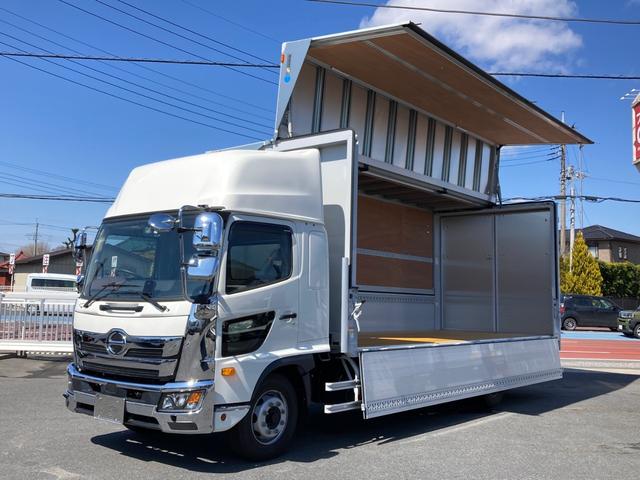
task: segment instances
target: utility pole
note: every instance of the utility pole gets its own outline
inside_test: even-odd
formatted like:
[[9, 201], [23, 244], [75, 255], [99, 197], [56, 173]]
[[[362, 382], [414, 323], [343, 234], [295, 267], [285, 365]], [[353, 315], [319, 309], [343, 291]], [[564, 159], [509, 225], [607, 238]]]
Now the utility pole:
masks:
[[570, 199], [571, 203], [570, 210], [570, 240], [569, 259], [570, 271], [572, 271], [572, 255], [574, 246], [575, 238], [575, 212], [576, 208], [575, 203], [575, 183], [574, 185], [575, 172], [573, 166], [570, 166], [568, 171], [567, 178], [571, 181], [570, 194]]
[[37, 217], [36, 220], [34, 237], [34, 255], [35, 257], [38, 253], [37, 247], [38, 245], [38, 241], [39, 223]]
[[[560, 181], [560, 254], [564, 255], [566, 251], [566, 179], [567, 175], [566, 168], [566, 145], [562, 144], [561, 147], [561, 158]], [[562, 111], [561, 119], [564, 124], [565, 118], [564, 110]]]

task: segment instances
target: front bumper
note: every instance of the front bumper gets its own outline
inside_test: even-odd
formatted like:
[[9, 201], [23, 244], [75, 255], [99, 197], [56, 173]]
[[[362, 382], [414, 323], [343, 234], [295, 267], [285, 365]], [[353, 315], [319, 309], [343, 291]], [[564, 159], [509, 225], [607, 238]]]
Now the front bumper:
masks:
[[618, 331], [628, 334], [633, 334], [632, 319], [626, 318], [618, 318]]
[[[68, 381], [68, 388], [64, 395], [67, 408], [72, 412], [85, 414], [93, 416], [98, 394], [124, 398], [124, 417], [122, 422], [126, 425], [159, 430], [169, 433], [182, 433], [186, 434], [209, 433], [214, 432], [214, 411], [213, 392], [214, 384], [213, 380], [186, 382], [172, 382], [159, 385], [151, 384], [144, 384], [106, 379], [81, 373], [72, 363], [67, 367]], [[199, 409], [191, 412], [161, 412], [156, 408], [163, 393], [173, 392], [186, 392], [194, 390], [205, 390], [205, 394]]]

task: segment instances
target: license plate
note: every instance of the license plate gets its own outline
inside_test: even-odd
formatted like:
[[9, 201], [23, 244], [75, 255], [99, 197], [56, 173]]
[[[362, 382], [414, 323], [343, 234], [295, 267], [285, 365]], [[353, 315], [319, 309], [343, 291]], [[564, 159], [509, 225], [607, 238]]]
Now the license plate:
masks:
[[124, 398], [107, 395], [105, 395], [98, 393], [96, 396], [96, 402], [94, 408], [94, 418], [114, 423], [122, 424], [124, 422], [125, 400]]

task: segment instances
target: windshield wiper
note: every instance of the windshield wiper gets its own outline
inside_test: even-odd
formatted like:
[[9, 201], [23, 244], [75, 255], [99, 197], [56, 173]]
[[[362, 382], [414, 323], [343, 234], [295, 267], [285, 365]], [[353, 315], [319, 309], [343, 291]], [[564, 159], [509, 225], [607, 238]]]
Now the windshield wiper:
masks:
[[87, 301], [83, 304], [83, 308], [87, 308], [93, 303], [103, 297], [98, 297], [109, 288], [113, 289], [106, 293], [112, 293], [110, 292], [115, 291], [123, 286], [131, 287], [136, 285], [128, 285], [121, 283], [110, 282], [106, 284], [95, 293], [87, 299]]
[[162, 305], [152, 298], [149, 294], [142, 292], [135, 292], [137, 294], [143, 299], [152, 305], [157, 309], [162, 312], [166, 311], [167, 307]]

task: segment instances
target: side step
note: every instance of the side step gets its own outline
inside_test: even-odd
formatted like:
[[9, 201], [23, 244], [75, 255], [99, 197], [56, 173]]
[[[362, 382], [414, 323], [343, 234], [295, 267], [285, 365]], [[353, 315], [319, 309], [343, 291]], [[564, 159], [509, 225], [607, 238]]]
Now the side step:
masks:
[[330, 392], [352, 390], [354, 393], [355, 400], [349, 402], [334, 404], [328, 404], [324, 406], [324, 413], [329, 414], [342, 412], [352, 410], [356, 410], [361, 408], [360, 393], [360, 382], [356, 379], [350, 380], [335, 382], [325, 382], [325, 391]]
[[360, 387], [359, 381], [355, 380], [346, 380], [348, 381], [332, 382], [325, 382], [325, 391], [329, 392], [347, 390], [355, 389]]
[[357, 410], [361, 408], [361, 401], [356, 401], [348, 402], [344, 403], [325, 405], [324, 408], [324, 413], [327, 414], [338, 413], [351, 410]]

